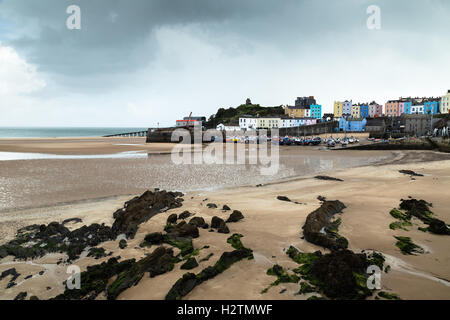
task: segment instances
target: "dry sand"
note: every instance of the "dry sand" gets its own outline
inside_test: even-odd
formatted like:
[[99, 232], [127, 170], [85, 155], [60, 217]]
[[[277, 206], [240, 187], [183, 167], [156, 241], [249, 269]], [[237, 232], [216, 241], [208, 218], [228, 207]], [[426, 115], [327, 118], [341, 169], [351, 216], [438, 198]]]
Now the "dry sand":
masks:
[[[409, 232], [390, 230], [388, 225], [395, 220], [388, 214], [391, 209], [398, 206], [401, 199], [410, 196], [432, 202], [435, 215], [446, 222], [450, 221], [448, 189], [450, 185], [450, 160], [435, 162], [362, 167], [336, 171], [329, 174], [345, 180], [342, 182], [322, 181], [307, 177], [260, 187], [250, 186], [206, 192], [188, 192], [183, 207], [156, 216], [141, 226], [135, 239], [129, 241], [127, 249], [119, 250], [117, 241], [110, 241], [101, 246], [124, 258], [141, 257], [155, 248], [140, 249], [139, 244], [148, 232], [161, 231], [169, 214], [189, 210], [209, 221], [212, 216], [227, 217], [229, 213], [216, 209], [207, 209], [205, 204], [211, 202], [221, 206], [225, 204], [244, 213], [245, 219], [237, 223], [228, 223], [231, 233], [242, 233], [244, 245], [254, 250], [255, 259], [238, 262], [223, 273], [197, 287], [184, 298], [189, 299], [305, 299], [311, 295], [294, 295], [299, 286], [295, 284], [284, 284], [271, 288], [265, 295], [260, 292], [275, 279], [265, 274], [267, 269], [276, 263], [293, 269], [295, 265], [284, 252], [291, 244], [303, 251], [312, 252], [323, 248], [312, 245], [301, 239], [301, 229], [308, 214], [320, 205], [317, 196], [340, 200], [347, 206], [342, 215], [340, 233], [349, 240], [349, 246], [351, 250], [373, 249], [381, 252], [387, 256], [392, 269], [382, 277], [382, 289], [397, 293], [404, 299], [450, 299], [450, 251], [448, 247], [449, 237], [429, 234], [417, 230], [417, 226], [411, 227]], [[32, 264], [17, 263], [6, 257], [0, 264], [0, 272], [14, 266], [21, 275], [15, 288], [0, 290], [0, 299], [10, 299], [23, 290], [42, 299], [53, 297], [63, 289], [61, 283], [67, 277], [64, 266], [55, 266], [56, 256], [47, 256]], [[87, 225], [95, 220], [112, 224], [112, 214], [128, 198], [122, 197], [42, 209], [24, 223], [61, 221], [69, 217], [81, 217]], [[137, 285], [120, 294], [119, 299], [163, 299], [175, 281], [185, 273], [177, 264], [172, 272], [152, 278], [145, 276]], [[199, 238], [194, 240], [195, 247], [211, 246], [200, 251], [199, 259], [210, 253], [214, 254], [210, 260], [191, 271], [197, 273], [203, 268], [214, 263], [224, 251], [231, 251], [231, 246], [225, 242], [228, 236], [201, 230]], [[406, 235], [428, 250], [426, 254], [415, 256], [404, 256], [395, 245], [394, 235]], [[408, 176], [398, 173], [399, 169], [410, 169], [426, 175], [413, 180]], [[83, 270], [89, 264], [98, 263], [106, 259], [83, 258], [76, 262]], [[277, 195], [283, 195], [302, 204], [283, 202], [276, 199]], [[31, 280], [22, 281], [28, 274], [35, 274]], [[5, 288], [7, 279], [0, 282], [0, 288]], [[46, 269], [45, 273], [40, 277], [37, 272]], [[46, 290], [47, 285], [53, 289]]]

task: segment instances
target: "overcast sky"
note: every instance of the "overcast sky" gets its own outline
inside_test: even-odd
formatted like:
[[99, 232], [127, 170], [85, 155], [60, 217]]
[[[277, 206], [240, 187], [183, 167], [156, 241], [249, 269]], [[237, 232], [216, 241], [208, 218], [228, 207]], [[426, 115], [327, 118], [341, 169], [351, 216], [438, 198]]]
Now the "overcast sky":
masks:
[[[247, 97], [264, 106], [293, 104], [296, 97], [314, 95], [326, 112], [332, 112], [334, 100], [352, 99], [356, 102], [384, 101], [402, 96], [442, 96], [450, 87], [450, 1], [442, 0], [219, 0], [0, 0], [0, 126], [132, 126], [141, 127], [174, 125], [175, 120], [189, 114], [210, 116], [220, 107], [236, 106], [243, 103]], [[66, 8], [73, 3], [81, 8], [81, 30], [68, 30]], [[366, 22], [369, 16], [366, 12], [369, 5], [378, 5], [381, 10], [381, 30], [368, 30]]]

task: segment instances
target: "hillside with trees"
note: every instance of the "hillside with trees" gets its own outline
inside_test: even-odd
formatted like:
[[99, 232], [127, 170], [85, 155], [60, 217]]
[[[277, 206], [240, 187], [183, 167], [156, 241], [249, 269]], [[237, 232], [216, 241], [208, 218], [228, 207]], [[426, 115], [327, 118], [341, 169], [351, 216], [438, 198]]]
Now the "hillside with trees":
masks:
[[238, 125], [240, 117], [247, 116], [258, 116], [262, 117], [267, 116], [277, 116], [284, 115], [284, 110], [282, 106], [274, 107], [263, 107], [258, 104], [243, 104], [235, 108], [231, 107], [226, 109], [224, 108], [219, 108], [216, 114], [211, 116], [206, 123], [206, 128], [214, 128], [221, 123], [225, 125]]

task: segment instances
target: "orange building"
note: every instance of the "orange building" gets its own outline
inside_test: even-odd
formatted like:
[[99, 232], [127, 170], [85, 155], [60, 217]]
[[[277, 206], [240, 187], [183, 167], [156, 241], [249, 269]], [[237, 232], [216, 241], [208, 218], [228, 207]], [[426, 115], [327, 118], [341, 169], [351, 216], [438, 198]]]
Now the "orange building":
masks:
[[398, 116], [399, 105], [399, 101], [397, 100], [389, 100], [385, 105], [385, 112], [386, 116], [393, 117]]

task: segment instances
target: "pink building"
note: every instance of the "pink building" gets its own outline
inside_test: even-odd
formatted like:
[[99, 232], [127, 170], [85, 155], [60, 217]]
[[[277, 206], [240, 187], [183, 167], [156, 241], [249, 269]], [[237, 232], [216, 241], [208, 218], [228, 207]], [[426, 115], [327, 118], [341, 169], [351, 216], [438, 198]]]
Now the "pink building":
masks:
[[405, 102], [400, 102], [398, 108], [398, 112], [397, 116], [401, 116], [404, 112], [405, 114]]

